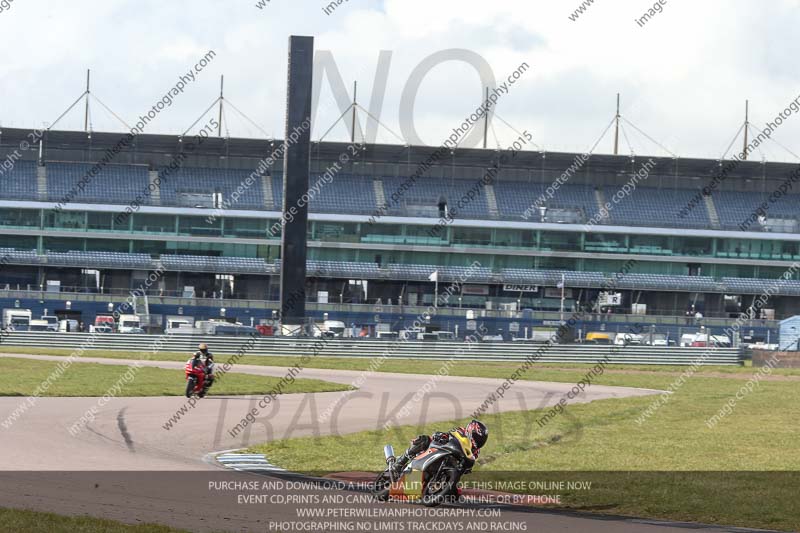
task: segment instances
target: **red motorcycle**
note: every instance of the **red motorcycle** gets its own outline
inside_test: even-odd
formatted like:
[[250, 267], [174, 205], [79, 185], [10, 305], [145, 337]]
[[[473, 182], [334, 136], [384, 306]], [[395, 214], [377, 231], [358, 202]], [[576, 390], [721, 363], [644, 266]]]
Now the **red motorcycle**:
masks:
[[186, 397], [190, 398], [195, 395], [200, 398], [203, 398], [206, 394], [211, 384], [211, 380], [207, 379], [205, 367], [201, 366], [193, 367], [191, 359], [185, 364], [185, 371], [187, 383], [186, 386]]

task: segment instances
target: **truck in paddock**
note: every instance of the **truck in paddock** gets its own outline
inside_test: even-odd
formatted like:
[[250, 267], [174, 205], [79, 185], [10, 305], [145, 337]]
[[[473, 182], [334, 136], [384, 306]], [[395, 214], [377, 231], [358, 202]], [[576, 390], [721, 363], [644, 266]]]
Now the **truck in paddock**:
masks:
[[141, 326], [140, 316], [129, 314], [124, 314], [119, 316], [118, 328], [117, 329], [119, 333], [143, 333]]
[[97, 315], [95, 318], [95, 323], [90, 329], [91, 332], [104, 333], [111, 333], [116, 331], [116, 323], [114, 319], [113, 315]]
[[28, 309], [8, 308], [3, 310], [2, 315], [2, 328], [13, 331], [27, 331], [30, 327], [32, 316], [32, 312]]

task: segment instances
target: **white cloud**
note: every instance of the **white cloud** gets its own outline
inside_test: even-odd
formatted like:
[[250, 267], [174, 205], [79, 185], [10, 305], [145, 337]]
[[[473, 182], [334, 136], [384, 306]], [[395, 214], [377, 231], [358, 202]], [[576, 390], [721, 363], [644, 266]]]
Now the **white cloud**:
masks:
[[[391, 129], [399, 131], [399, 101], [410, 72], [424, 58], [444, 48], [465, 48], [484, 56], [499, 80], [524, 60], [532, 67], [499, 105], [498, 113], [518, 129], [533, 131], [534, 141], [550, 150], [584, 150], [595, 141], [613, 114], [615, 92], [622, 92], [623, 115], [682, 156], [719, 157], [743, 119], [744, 99], [750, 99], [752, 119], [765, 123], [800, 93], [800, 82], [793, 64], [800, 46], [792, 36], [799, 19], [796, 1], [760, 3], [743, 0], [668, 1], [662, 12], [640, 28], [635, 21], [652, 3], [629, 0], [597, 0], [574, 22], [567, 17], [581, 1], [546, 2], [521, 0], [440, 2], [416, 0], [348, 0], [327, 16], [321, 9], [328, 2], [273, 0], [261, 11], [255, 7], [256, 0], [174, 2], [81, 0], [69, 4], [52, 0], [15, 0], [12, 9], [0, 13], [0, 27], [5, 43], [0, 52], [4, 75], [0, 95], [5, 105], [0, 119], [5, 126], [32, 127], [56, 118], [83, 90], [85, 69], [92, 68], [94, 92], [129, 122], [145, 111], [208, 49], [216, 50], [217, 58], [153, 126], [152, 133], [181, 133], [217, 96], [220, 74], [226, 75], [226, 97], [272, 134], [281, 135], [284, 117], [286, 50], [289, 34], [316, 35], [316, 48], [332, 51], [348, 89], [354, 80], [359, 81], [359, 101], [368, 108], [379, 50], [393, 51], [382, 118]], [[416, 128], [427, 142], [437, 143], [477, 105], [481, 88], [475, 70], [453, 61], [435, 68], [421, 85], [416, 104]], [[324, 89], [314, 135], [320, 136], [340, 114], [328, 89]], [[775, 139], [792, 148], [800, 137], [800, 117], [792, 117], [775, 133]], [[261, 136], [259, 132], [231, 112], [230, 134], [237, 136]], [[636, 153], [663, 153], [630, 128], [629, 136]], [[116, 121], [95, 105], [94, 129], [120, 129]], [[495, 127], [501, 143], [510, 142], [517, 134], [497, 122]], [[768, 159], [791, 160], [790, 156], [775, 146], [764, 147]], [[65, 117], [63, 127], [82, 128], [82, 112]], [[330, 139], [347, 139], [346, 127], [340, 126], [332, 131]], [[612, 138], [607, 137], [598, 150], [609, 152]], [[396, 142], [390, 134], [381, 131], [379, 141]]]

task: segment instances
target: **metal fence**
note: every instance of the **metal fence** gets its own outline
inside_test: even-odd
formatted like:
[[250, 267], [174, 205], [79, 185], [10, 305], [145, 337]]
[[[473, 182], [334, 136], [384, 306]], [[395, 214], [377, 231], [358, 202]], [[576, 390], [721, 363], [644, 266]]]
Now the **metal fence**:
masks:
[[108, 334], [33, 332], [10, 332], [0, 339], [0, 346], [77, 349], [152, 352], [156, 346], [160, 351], [190, 353], [195, 351], [198, 342], [208, 342], [213, 352], [220, 354], [234, 354], [243, 350], [247, 355], [299, 357], [306, 354], [333, 357], [370, 358], [383, 356], [397, 358], [424, 359], [447, 359], [485, 361], [521, 361], [536, 354], [537, 362], [580, 363], [594, 363], [607, 358], [608, 363], [622, 364], [685, 365], [699, 361], [703, 364], [726, 365], [741, 365], [744, 358], [744, 350], [737, 348], [701, 348], [564, 344], [549, 345], [526, 342], [508, 342], [480, 343], [359, 339], [325, 339], [278, 337], [241, 337], [186, 335]]

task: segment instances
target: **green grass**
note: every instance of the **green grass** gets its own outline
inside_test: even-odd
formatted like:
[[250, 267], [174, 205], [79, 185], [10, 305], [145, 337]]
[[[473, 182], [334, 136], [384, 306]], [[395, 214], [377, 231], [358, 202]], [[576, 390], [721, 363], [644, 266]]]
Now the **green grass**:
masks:
[[[516, 369], [516, 363], [492, 362], [476, 362], [462, 361], [450, 370], [452, 375], [482, 377], [505, 379]], [[542, 381], [575, 382], [576, 371], [586, 372], [586, 364], [550, 363], [538, 363], [523, 379]], [[428, 360], [391, 358], [385, 360], [377, 370], [381, 372], [432, 374], [441, 368], [441, 360]], [[85, 350], [85, 356], [115, 359], [146, 359], [170, 361], [186, 361], [190, 354], [163, 351], [153, 355], [149, 352], [114, 351], [100, 350]], [[317, 356], [307, 361], [306, 368], [350, 370], [368, 370], [372, 358], [346, 358]], [[650, 374], [680, 374], [686, 367], [675, 365], [620, 365], [606, 366], [607, 374], [626, 373], [630, 371], [643, 372]], [[258, 355], [246, 355], [238, 359], [238, 364], [286, 367], [294, 366], [297, 362], [297, 357]], [[72, 353], [69, 349], [2, 346], [0, 353], [10, 353], [67, 356]], [[701, 368], [700, 373], [721, 373], [747, 380], [754, 371], [749, 367], [712, 365]], [[609, 382], [604, 384], [615, 385], [642, 386], [633, 384], [628, 380], [634, 376], [623, 376], [619, 382]], [[783, 369], [781, 374], [800, 377], [800, 369]], [[217, 363], [223, 363], [232, 356], [220, 354], [216, 356]]]
[[[711, 430], [705, 424], [742, 385], [744, 381], [696, 376], [687, 381], [653, 416], [640, 425], [634, 421], [657, 396], [603, 400], [568, 406], [568, 416], [558, 416], [541, 428], [535, 421], [544, 414], [544, 410], [523, 411], [483, 416], [493, 434], [483, 456], [493, 458], [486, 468], [506, 471], [529, 470], [678, 470], [685, 471], [800, 470], [800, 441], [797, 430], [797, 410], [800, 403], [800, 388], [797, 382], [765, 382], [739, 402], [732, 413]], [[269, 455], [279, 466], [315, 470], [355, 470], [364, 465], [363, 457], [375, 458], [369, 464], [381, 465], [382, 449], [377, 445], [388, 439], [397, 446], [404, 445], [407, 438], [422, 432], [450, 427], [450, 421], [419, 427], [404, 426], [401, 430], [374, 431], [317, 439], [298, 439], [264, 444], [258, 448]], [[673, 378], [630, 376], [629, 381], [648, 388], [666, 388]], [[597, 381], [602, 384], [620, 383], [619, 377], [605, 379], [602, 375]], [[574, 372], [573, 380], [579, 380], [586, 372]], [[457, 419], [452, 424], [465, 422]]]
[[43, 532], [54, 533], [189, 533], [186, 531], [153, 524], [128, 525], [115, 521], [84, 516], [64, 516], [46, 512], [0, 508], [0, 531], [20, 533], [39, 533]]
[[[743, 368], [731, 373], [742, 379], [703, 377], [703, 371], [690, 379], [649, 419], [640, 426], [634, 421], [655, 397], [612, 399], [570, 406], [566, 415], [558, 416], [542, 428], [535, 421], [543, 415], [541, 410], [488, 415], [484, 417], [491, 435], [473, 479], [559, 479], [594, 480], [594, 488], [589, 491], [560, 491], [564, 508], [638, 516], [786, 530], [800, 529], [800, 517], [795, 511], [800, 475], [800, 441], [797, 430], [797, 414], [800, 403], [800, 385], [796, 380], [762, 382], [760, 387], [740, 400], [732, 413], [711, 430], [705, 424], [756, 370]], [[463, 420], [321, 438], [301, 438], [262, 444], [247, 451], [266, 454], [273, 463], [295, 471], [377, 471], [383, 463], [382, 444], [391, 443], [399, 450], [417, 433], [446, 429]], [[603, 374], [597, 383], [666, 389], [675, 378], [660, 368], [643, 374]], [[557, 371], [535, 367], [530, 377], [547, 380], [557, 374], [561, 381], [575, 382], [585, 374], [587, 367]], [[475, 375], [495, 375], [498, 365], [491, 365]], [[792, 371], [776, 370], [772, 374], [795, 375]]]
[[[800, 472], [800, 440], [797, 428], [797, 414], [800, 403], [800, 369], [774, 369], [772, 375], [787, 376], [787, 380], [762, 381], [758, 388], [738, 402], [736, 409], [711, 430], [704, 424], [757, 370], [751, 367], [709, 366], [700, 368], [655, 414], [640, 426], [634, 421], [656, 396], [605, 400], [570, 406], [566, 415], [558, 416], [541, 429], [535, 422], [544, 411], [525, 411], [485, 416], [492, 434], [474, 474], [465, 479], [562, 479], [591, 480], [595, 483], [590, 491], [561, 491], [563, 507], [577, 510], [790, 531], [800, 529], [800, 518], [795, 510]], [[297, 471], [377, 471], [383, 463], [382, 446], [387, 442], [402, 450], [415, 434], [449, 428], [462, 420], [321, 438], [301, 438], [263, 444], [248, 450], [267, 454], [274, 464]], [[610, 365], [593, 383], [659, 389], [668, 389], [686, 367], [676, 366]], [[522, 379], [575, 383], [587, 373], [587, 364], [536, 364]], [[452, 368], [453, 375], [504, 379], [516, 369], [517, 363], [487, 362], [461, 362]], [[379, 371], [424, 374], [440, 369], [441, 361], [389, 359], [382, 364]], [[371, 360], [315, 357], [306, 365], [311, 368], [366, 370]], [[287, 367], [296, 363], [297, 358], [248, 355], [239, 363]], [[91, 356], [114, 358], [144, 358], [143, 354], [99, 350], [86, 353]], [[0, 351], [68, 355], [70, 350], [4, 348]], [[158, 353], [158, 360], [186, 360], [187, 354]]]
[[[183, 370], [175, 370], [145, 367], [129, 370], [128, 366], [75, 362], [53, 380], [42, 396], [102, 396], [118, 383], [123, 383], [118, 396], [181, 396], [185, 391], [185, 375]], [[0, 374], [6, 377], [0, 381], [0, 396], [31, 396], [40, 384], [57, 369], [60, 362], [0, 357]], [[228, 373], [214, 384], [211, 390], [212, 395], [238, 395], [261, 394], [272, 389], [282, 378], [234, 373]], [[350, 386], [311, 379], [296, 379], [292, 384], [284, 387], [282, 393], [319, 392], [348, 390]], [[134, 376], [132, 380], [121, 381], [122, 375]]]

